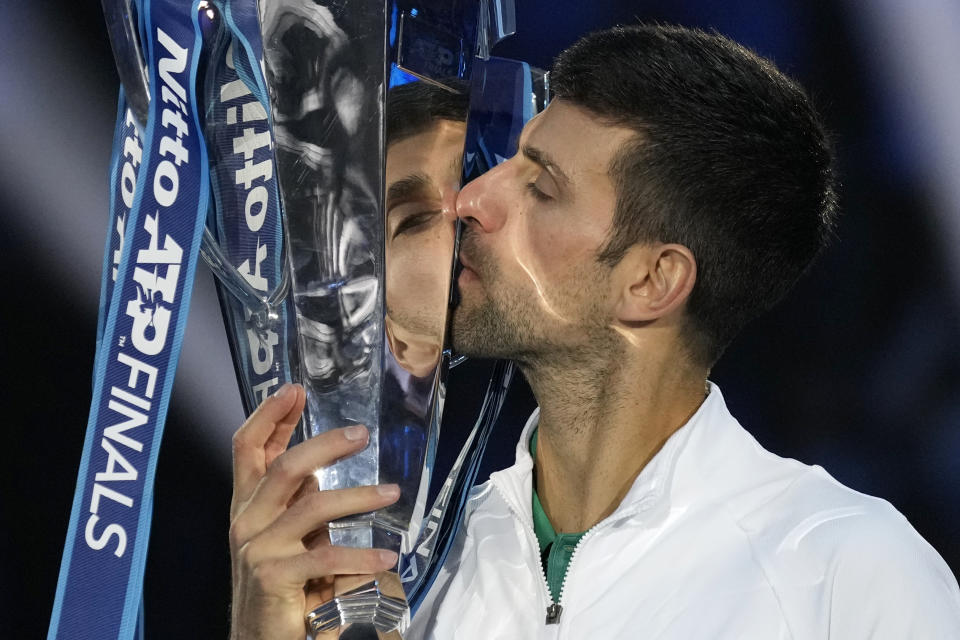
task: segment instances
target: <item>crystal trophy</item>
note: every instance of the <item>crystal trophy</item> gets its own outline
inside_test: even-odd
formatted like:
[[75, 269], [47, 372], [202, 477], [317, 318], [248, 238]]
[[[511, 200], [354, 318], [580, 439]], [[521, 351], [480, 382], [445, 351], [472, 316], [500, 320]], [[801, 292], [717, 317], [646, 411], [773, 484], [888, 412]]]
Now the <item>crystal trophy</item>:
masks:
[[[212, 200], [201, 254], [214, 272], [244, 405], [248, 413], [281, 384], [292, 380], [305, 386], [308, 401], [297, 438], [304, 439], [350, 424], [367, 425], [371, 443], [362, 453], [315, 472], [320, 490], [396, 482], [402, 497], [391, 507], [329, 523], [329, 541], [334, 545], [387, 548], [399, 552], [399, 567], [376, 576], [336, 578], [333, 598], [307, 614], [309, 633], [338, 630], [341, 638], [399, 638], [439, 568], [460, 522], [463, 504], [513, 371], [509, 362], [496, 364], [479, 416], [437, 495], [428, 508], [448, 370], [459, 360], [449, 352], [446, 333], [457, 233], [449, 201], [439, 204], [427, 165], [435, 160], [426, 151], [391, 175], [395, 133], [418, 118], [417, 104], [444, 103], [437, 119], [461, 123], [464, 139], [456, 150], [457, 181], [474, 177], [513, 153], [523, 124], [545, 106], [549, 93], [548, 75], [521, 62], [491, 58], [492, 45], [514, 32], [512, 0], [426, 0], [422, 2], [357, 0], [225, 0], [198, 3], [205, 56], [196, 77], [206, 97], [204, 131], [211, 161]], [[133, 107], [149, 104], [149, 92], [139, 71], [132, 1], [104, 2], [124, 87]], [[388, 195], [401, 192], [404, 211], [395, 222]], [[432, 131], [429, 121], [416, 131]]]

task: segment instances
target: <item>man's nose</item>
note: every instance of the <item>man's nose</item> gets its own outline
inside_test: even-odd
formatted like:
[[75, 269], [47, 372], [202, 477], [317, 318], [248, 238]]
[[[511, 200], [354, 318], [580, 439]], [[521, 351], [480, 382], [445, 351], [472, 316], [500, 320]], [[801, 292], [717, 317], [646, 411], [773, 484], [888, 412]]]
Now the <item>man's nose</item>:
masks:
[[502, 227], [506, 218], [506, 213], [504, 197], [503, 171], [499, 167], [495, 167], [484, 174], [465, 185], [458, 194], [456, 206], [456, 215], [475, 230], [487, 233], [495, 232]]

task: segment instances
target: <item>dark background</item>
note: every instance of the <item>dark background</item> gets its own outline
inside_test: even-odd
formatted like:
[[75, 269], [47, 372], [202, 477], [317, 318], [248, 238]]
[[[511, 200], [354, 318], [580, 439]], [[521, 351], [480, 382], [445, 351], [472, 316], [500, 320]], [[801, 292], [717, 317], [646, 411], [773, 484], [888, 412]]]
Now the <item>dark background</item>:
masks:
[[[518, 0], [518, 34], [495, 52], [548, 68], [551, 57], [585, 31], [641, 18], [716, 29], [770, 57], [809, 88], [836, 137], [840, 160], [843, 216], [834, 245], [787, 299], [738, 339], [713, 373], [735, 415], [771, 451], [824, 467], [844, 484], [891, 501], [958, 572], [960, 568], [960, 360], [960, 257], [960, 95], [955, 68], [960, 55], [960, 7], [954, 1], [930, 1], [919, 8], [899, 0], [847, 1], [604, 2]], [[98, 3], [62, 2], [5, 2], [0, 9], [0, 263], [5, 303], [0, 336], [5, 440], [0, 519], [0, 617], [3, 637], [41, 637], [48, 625], [87, 416], [103, 241], [107, 220], [107, 169], [118, 85]], [[155, 513], [145, 591], [148, 637], [227, 637], [229, 568], [226, 534], [230, 492], [229, 437], [243, 417], [208, 272], [201, 271], [157, 473]], [[509, 398], [504, 428], [494, 436], [493, 465], [511, 460], [516, 429], [533, 404], [522, 385]], [[476, 392], [484, 386], [482, 365], [454, 372], [451, 398]]]

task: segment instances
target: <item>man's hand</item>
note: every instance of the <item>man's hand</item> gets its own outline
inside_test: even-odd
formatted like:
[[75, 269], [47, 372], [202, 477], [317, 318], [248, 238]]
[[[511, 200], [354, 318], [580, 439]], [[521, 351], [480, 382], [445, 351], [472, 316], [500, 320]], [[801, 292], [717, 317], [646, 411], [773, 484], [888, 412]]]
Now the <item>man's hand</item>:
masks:
[[374, 574], [396, 565], [397, 555], [388, 551], [330, 546], [322, 532], [329, 521], [348, 515], [366, 512], [392, 504], [400, 495], [395, 484], [318, 492], [313, 472], [361, 450], [367, 445], [368, 433], [362, 425], [333, 430], [309, 440], [285, 452], [286, 446], [303, 410], [306, 392], [298, 385], [286, 385], [265, 401], [236, 433], [233, 440], [234, 478], [230, 533], [233, 581], [232, 640], [271, 639], [303, 640], [305, 636], [304, 616], [308, 606], [316, 607], [316, 590], [330, 585], [335, 574]]

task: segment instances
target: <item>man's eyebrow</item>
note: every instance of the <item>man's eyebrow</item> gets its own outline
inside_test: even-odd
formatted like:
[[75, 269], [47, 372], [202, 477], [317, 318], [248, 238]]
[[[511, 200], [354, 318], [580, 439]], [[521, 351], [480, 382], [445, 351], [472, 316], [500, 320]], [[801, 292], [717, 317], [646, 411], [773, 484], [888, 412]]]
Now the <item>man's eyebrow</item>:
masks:
[[421, 173], [413, 173], [391, 183], [388, 188], [386, 196], [386, 207], [388, 211], [393, 207], [408, 201], [436, 197], [437, 188], [429, 176]]
[[526, 158], [542, 167], [561, 182], [565, 186], [569, 186], [570, 180], [566, 175], [547, 153], [540, 149], [526, 144], [521, 146], [521, 152]]

